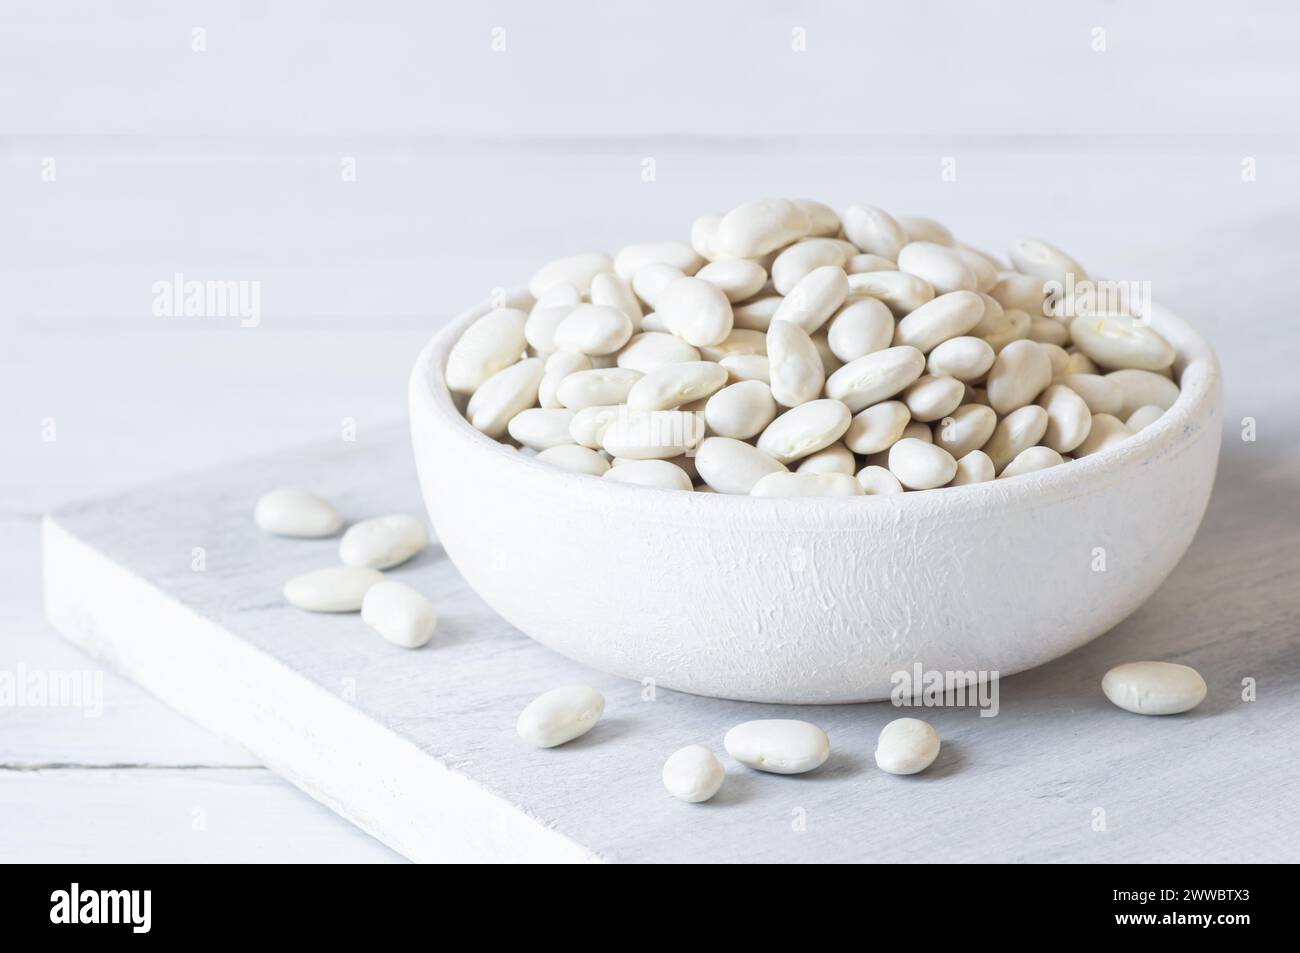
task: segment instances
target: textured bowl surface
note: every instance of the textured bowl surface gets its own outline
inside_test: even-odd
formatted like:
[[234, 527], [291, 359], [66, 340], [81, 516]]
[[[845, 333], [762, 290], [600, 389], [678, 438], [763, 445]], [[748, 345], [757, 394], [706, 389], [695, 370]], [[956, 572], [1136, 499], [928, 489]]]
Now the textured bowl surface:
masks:
[[1188, 549], [1208, 502], [1220, 446], [1222, 405], [1220, 369], [1207, 343], [1180, 318], [1156, 308], [1152, 323], [1177, 350], [1182, 395], [1161, 419], [1115, 449], [1047, 470], [979, 485], [869, 498], [756, 498], [652, 489], [609, 482], [548, 467], [477, 432], [463, 419], [441, 377], [448, 351], [465, 326], [488, 309], [485, 304], [460, 315], [421, 352], [409, 383], [413, 441], [423, 496], [448, 556], [480, 596], [515, 627], [560, 653], [608, 672], [691, 693], [765, 702], [822, 704], [888, 698], [894, 672], [924, 670], [1013, 674], [1061, 656], [1114, 627], [1153, 593]]

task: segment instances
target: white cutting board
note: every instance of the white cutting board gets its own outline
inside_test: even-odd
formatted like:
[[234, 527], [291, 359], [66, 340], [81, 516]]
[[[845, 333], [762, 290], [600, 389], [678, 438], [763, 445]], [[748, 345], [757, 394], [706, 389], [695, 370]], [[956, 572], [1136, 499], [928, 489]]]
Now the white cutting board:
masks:
[[[897, 712], [886, 704], [795, 709], [712, 700], [660, 690], [650, 699], [640, 685], [593, 672], [535, 644], [495, 616], [466, 586], [437, 544], [392, 575], [419, 587], [437, 603], [442, 621], [433, 644], [413, 652], [392, 647], [351, 616], [311, 615], [286, 606], [279, 590], [288, 576], [336, 562], [336, 542], [271, 538], [255, 530], [250, 513], [259, 493], [278, 485], [307, 485], [337, 502], [348, 521], [385, 512], [422, 510], [404, 427], [394, 426], [360, 441], [296, 449], [63, 509], [47, 518], [44, 537], [45, 595], [49, 619], [67, 638], [207, 728], [240, 743], [301, 788], [403, 854], [417, 861], [1189, 861], [1293, 860], [1300, 856], [1300, 615], [1294, 594], [1300, 551], [1292, 485], [1252, 466], [1249, 446], [1228, 440], [1215, 496], [1191, 553], [1151, 601], [1112, 633], [1061, 661], [1001, 682], [998, 717], [953, 708], [922, 713], [944, 737], [940, 760], [922, 776], [896, 779], [874, 768], [874, 736]], [[807, 717], [828, 730], [833, 755], [815, 775], [784, 777], [750, 772], [726, 758], [720, 740], [731, 724], [757, 717]], [[1101, 675], [1112, 663], [1143, 658], [1173, 659], [1196, 666], [1209, 682], [1210, 698], [1192, 715], [1145, 719], [1111, 707], [1098, 690]], [[513, 733], [517, 712], [540, 691], [577, 680], [593, 684], [607, 696], [606, 716], [591, 734], [558, 750], [529, 749]], [[680, 804], [665, 793], [658, 778], [666, 755], [690, 742], [710, 745], [729, 767], [723, 791], [707, 805]], [[1242, 678], [1257, 679], [1258, 701], [1241, 701]]]

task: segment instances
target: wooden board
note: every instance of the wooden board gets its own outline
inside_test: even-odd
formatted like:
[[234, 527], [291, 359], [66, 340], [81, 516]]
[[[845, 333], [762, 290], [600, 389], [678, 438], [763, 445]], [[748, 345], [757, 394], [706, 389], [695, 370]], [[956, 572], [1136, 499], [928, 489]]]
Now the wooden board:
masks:
[[[1260, 469], [1246, 444], [1229, 441], [1207, 521], [1187, 558], [1151, 601], [1112, 633], [1065, 659], [1000, 683], [999, 715], [982, 719], [973, 708], [924, 711], [945, 740], [940, 760], [923, 776], [896, 779], [875, 769], [874, 736], [897, 712], [887, 704], [796, 708], [718, 701], [660, 690], [650, 699], [639, 685], [590, 671], [538, 646], [500, 620], [466, 587], [438, 545], [391, 573], [430, 594], [443, 618], [436, 641], [415, 653], [389, 646], [353, 616], [310, 616], [284, 604], [279, 587], [294, 573], [336, 562], [336, 543], [264, 537], [251, 523], [251, 505], [261, 491], [278, 484], [308, 484], [338, 502], [347, 519], [421, 508], [404, 428], [394, 426], [358, 443], [334, 442], [213, 470], [58, 511], [46, 520], [44, 535], [46, 605], [50, 619], [69, 639], [204, 726], [241, 744], [310, 794], [414, 860], [693, 861], [1103, 861], [1296, 860], [1300, 808], [1296, 719], [1300, 711], [1300, 616], [1289, 580], [1300, 570], [1300, 526], [1264, 515], [1288, 511], [1294, 487], [1279, 475], [1295, 463]], [[665, 794], [658, 778], [664, 757], [686, 743], [707, 743], [724, 758], [721, 736], [736, 721], [771, 716], [809, 717], [829, 731], [834, 753], [824, 769], [805, 777], [765, 776], [728, 762], [729, 780], [712, 804], [678, 803]], [[1107, 666], [1136, 658], [1166, 658], [1197, 666], [1210, 684], [1210, 697], [1195, 714], [1165, 719], [1142, 718], [1111, 707], [1097, 685]], [[607, 715], [591, 735], [558, 750], [531, 750], [513, 734], [515, 715], [537, 692], [576, 680], [595, 684], [607, 697]], [[1240, 700], [1245, 678], [1257, 680], [1258, 701]], [[206, 570], [192, 569], [195, 547], [204, 549]]]

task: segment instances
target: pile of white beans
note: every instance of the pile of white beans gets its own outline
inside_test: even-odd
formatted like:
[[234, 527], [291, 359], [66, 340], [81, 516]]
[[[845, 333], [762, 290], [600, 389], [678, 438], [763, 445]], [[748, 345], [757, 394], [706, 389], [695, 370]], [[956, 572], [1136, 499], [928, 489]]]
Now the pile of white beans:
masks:
[[1018, 239], [1009, 248], [1010, 266], [955, 239], [943, 225], [926, 217], [894, 217], [877, 207], [851, 206], [841, 215], [818, 201], [768, 198], [695, 220], [688, 240], [632, 243], [614, 255], [590, 251], [553, 261], [533, 274], [524, 307], [496, 307], [470, 325], [449, 352], [444, 378], [474, 428], [557, 467], [618, 482], [673, 489], [764, 496], [851, 496], [889, 494], [1015, 477], [1106, 450], [1154, 422], [1177, 400], [1173, 349], [1140, 315], [1079, 313], [1053, 292], [1087, 283], [1087, 272], [1063, 251], [1035, 239]]

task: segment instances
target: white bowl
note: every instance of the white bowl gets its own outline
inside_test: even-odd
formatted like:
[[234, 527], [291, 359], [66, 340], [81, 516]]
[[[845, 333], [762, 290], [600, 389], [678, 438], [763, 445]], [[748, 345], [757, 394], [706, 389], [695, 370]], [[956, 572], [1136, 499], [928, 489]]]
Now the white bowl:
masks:
[[485, 304], [452, 320], [421, 353], [409, 382], [413, 440], [424, 499], [445, 551], [475, 591], [513, 626], [560, 653], [604, 671], [685, 692], [761, 702], [826, 704], [888, 698], [894, 672], [914, 670], [1011, 674], [1055, 659], [1114, 627], [1153, 593], [1185, 553], [1202, 518], [1213, 483], [1221, 435], [1222, 396], [1219, 364], [1206, 342], [1182, 320], [1157, 308], [1152, 324], [1177, 350], [1182, 395], [1158, 421], [1115, 449], [1043, 471], [983, 484], [869, 498], [758, 498], [654, 489], [614, 483], [544, 465], [473, 430], [457, 410], [441, 376], [450, 346]]

